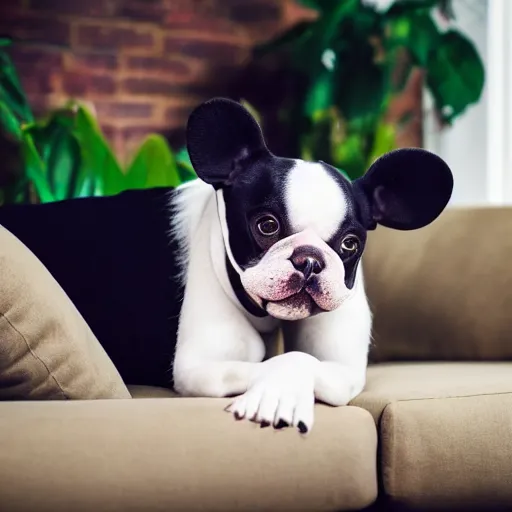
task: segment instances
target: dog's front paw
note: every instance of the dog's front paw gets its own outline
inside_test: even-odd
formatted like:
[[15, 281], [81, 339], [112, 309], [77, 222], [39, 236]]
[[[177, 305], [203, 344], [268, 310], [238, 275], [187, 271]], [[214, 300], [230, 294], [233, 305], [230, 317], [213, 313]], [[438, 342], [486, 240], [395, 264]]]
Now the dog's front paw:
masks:
[[278, 429], [294, 425], [301, 433], [306, 433], [312, 429], [314, 418], [314, 406], [315, 400], [314, 387], [316, 366], [319, 360], [309, 355], [298, 352], [292, 352], [271, 358], [262, 364], [247, 392], [234, 400], [226, 410], [230, 412], [238, 419], [246, 419], [257, 422], [263, 427], [272, 425]]

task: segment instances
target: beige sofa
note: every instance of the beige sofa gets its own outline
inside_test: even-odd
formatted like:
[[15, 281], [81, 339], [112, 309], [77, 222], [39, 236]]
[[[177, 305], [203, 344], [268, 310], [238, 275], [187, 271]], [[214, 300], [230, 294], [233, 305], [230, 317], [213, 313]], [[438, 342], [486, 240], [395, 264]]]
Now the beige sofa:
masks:
[[[367, 289], [375, 315], [375, 331], [366, 389], [349, 407], [335, 408], [317, 404], [315, 429], [304, 439], [294, 430], [275, 431], [236, 421], [222, 410], [227, 400], [175, 398], [169, 390], [131, 386], [129, 394], [116, 380], [115, 371], [106, 363], [110, 381], [105, 384], [99, 368], [69, 372], [73, 357], [63, 357], [61, 366], [51, 367], [56, 357], [29, 340], [36, 331], [12, 302], [3, 306], [0, 340], [19, 335], [26, 341], [29, 355], [15, 355], [17, 365], [1, 366], [2, 354], [14, 354], [14, 349], [0, 351], [0, 403], [0, 511], [10, 511], [297, 510], [425, 510], [512, 510], [512, 361], [512, 297], [512, 209], [451, 209], [430, 226], [416, 232], [402, 233], [380, 228], [370, 236], [364, 263]], [[38, 389], [58, 389], [63, 394], [44, 401], [25, 387], [40, 378]], [[16, 273], [6, 269], [6, 253], [21, 250], [11, 238], [12, 250], [0, 244], [0, 271]], [[92, 390], [94, 400], [62, 400], [58, 398], [83, 398], [83, 389]], [[14, 265], [26, 269], [35, 264], [16, 257]], [[98, 359], [84, 348], [80, 360]], [[77, 320], [72, 332], [88, 329]], [[16, 399], [21, 389], [31, 400]], [[29, 371], [22, 360], [32, 357]], [[23, 279], [36, 279], [26, 270]], [[45, 325], [64, 321], [57, 317]], [[48, 327], [43, 335], [54, 336]], [[36, 299], [23, 295], [24, 302]]]

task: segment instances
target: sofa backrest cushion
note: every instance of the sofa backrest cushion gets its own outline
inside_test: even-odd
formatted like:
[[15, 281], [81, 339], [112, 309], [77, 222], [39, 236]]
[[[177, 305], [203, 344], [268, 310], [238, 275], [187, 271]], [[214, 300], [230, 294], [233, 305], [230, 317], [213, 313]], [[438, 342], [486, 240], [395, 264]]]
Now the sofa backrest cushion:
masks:
[[369, 235], [363, 261], [366, 289], [374, 315], [373, 345], [371, 351], [371, 361], [414, 360], [500, 360], [512, 359], [512, 208], [477, 207], [473, 208], [449, 208], [433, 223], [416, 231], [397, 231], [380, 227]]
[[82, 317], [62, 289], [34, 254], [6, 229], [0, 226], [0, 400], [130, 398], [129, 392], [115, 367]]

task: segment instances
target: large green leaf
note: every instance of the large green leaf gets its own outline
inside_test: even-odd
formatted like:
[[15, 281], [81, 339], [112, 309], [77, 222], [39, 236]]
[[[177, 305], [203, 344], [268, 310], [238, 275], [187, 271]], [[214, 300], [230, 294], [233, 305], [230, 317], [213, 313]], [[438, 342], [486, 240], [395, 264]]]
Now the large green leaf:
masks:
[[[303, 5], [305, 7], [317, 10], [324, 12], [330, 12], [338, 8], [340, 5], [345, 3], [348, 4], [350, 0], [298, 0], [298, 3]], [[357, 10], [358, 6], [355, 2], [350, 3], [350, 7], [353, 11]], [[361, 0], [357, 1], [362, 3]]]
[[340, 30], [340, 26], [345, 19], [353, 19], [355, 11], [365, 11], [359, 0], [346, 0], [333, 2], [329, 9], [325, 11], [319, 19], [315, 21], [308, 32], [306, 37], [301, 38], [300, 44], [296, 45], [292, 57], [294, 63], [297, 69], [301, 70], [311, 77], [314, 77], [325, 68], [322, 58], [326, 50], [332, 49], [335, 40]]
[[16, 140], [20, 140], [22, 136], [21, 128], [18, 121], [12, 112], [5, 103], [0, 102], [0, 128], [3, 133], [11, 139]]
[[364, 39], [354, 38], [354, 44], [351, 51], [343, 53], [339, 58], [340, 63], [335, 73], [336, 85], [334, 101], [344, 117], [349, 120], [370, 115], [378, 116], [383, 108], [387, 92], [387, 77], [384, 64], [375, 61], [375, 48]]
[[387, 25], [388, 33], [386, 40], [386, 46], [388, 50], [398, 47], [403, 47], [407, 48], [417, 64], [421, 66], [426, 66], [431, 53], [436, 51], [437, 47], [441, 44], [441, 34], [438, 29], [429, 12], [424, 11], [422, 12], [413, 12], [389, 20]]
[[473, 44], [464, 36], [456, 31], [450, 30], [442, 35], [440, 43], [435, 52], [431, 52], [427, 65], [427, 84], [434, 98], [437, 107], [445, 120], [449, 122], [465, 111], [468, 106], [478, 101], [484, 88], [485, 72], [483, 64]]
[[46, 177], [44, 162], [39, 155], [33, 140], [29, 134], [25, 134], [22, 140], [22, 150], [26, 167], [26, 173], [27, 177], [33, 184], [39, 199], [42, 203], [51, 202], [55, 200], [49, 184]]
[[87, 109], [79, 105], [74, 105], [76, 112], [74, 134], [80, 145], [82, 161], [78, 183], [78, 195], [114, 195], [125, 189], [126, 179], [116, 159], [97, 122]]
[[352, 133], [347, 135], [344, 141], [335, 147], [333, 152], [334, 160], [334, 164], [339, 168], [344, 170], [346, 175], [352, 180], [356, 179], [364, 174], [366, 167], [365, 144], [364, 138], [359, 133]]
[[375, 131], [375, 136], [366, 166], [368, 167], [378, 158], [388, 152], [396, 149], [396, 126], [381, 119]]
[[329, 108], [333, 104], [335, 85], [335, 75], [331, 72], [326, 70], [319, 74], [317, 78], [313, 80], [312, 86], [308, 90], [305, 100], [304, 109], [304, 114], [310, 118], [315, 118], [323, 111]]
[[443, 16], [449, 19], [455, 19], [452, 3], [452, 0], [395, 0], [389, 7], [385, 14], [387, 17], [399, 16], [413, 12], [424, 11], [422, 12], [431, 11], [435, 7], [437, 7]]
[[34, 123], [26, 127], [25, 131], [31, 135], [38, 151], [45, 165], [47, 179], [56, 200], [61, 200], [76, 197], [78, 192], [82, 159], [79, 143], [73, 133], [75, 112], [71, 109], [59, 109], [46, 119], [40, 122]]
[[430, 11], [434, 7], [440, 4], [442, 2], [439, 0], [395, 0], [389, 7], [385, 14], [385, 15], [390, 17], [395, 16], [402, 16], [419, 10], [424, 11]]
[[25, 164], [23, 158], [21, 146], [22, 133], [20, 128], [16, 119], [4, 104], [0, 104], [0, 154], [2, 158], [2, 164], [0, 168], [0, 187], [3, 191], [3, 202], [18, 202], [20, 191], [22, 191], [26, 184]]
[[165, 138], [157, 134], [151, 134], [143, 142], [128, 169], [126, 175], [126, 187], [131, 189], [161, 187], [177, 187], [180, 183], [180, 179], [175, 158]]
[[32, 112], [30, 108], [16, 70], [12, 61], [6, 50], [10, 43], [8, 40], [2, 38], [0, 48], [0, 102], [5, 103], [8, 108], [13, 112], [20, 122], [33, 122], [33, 117]]

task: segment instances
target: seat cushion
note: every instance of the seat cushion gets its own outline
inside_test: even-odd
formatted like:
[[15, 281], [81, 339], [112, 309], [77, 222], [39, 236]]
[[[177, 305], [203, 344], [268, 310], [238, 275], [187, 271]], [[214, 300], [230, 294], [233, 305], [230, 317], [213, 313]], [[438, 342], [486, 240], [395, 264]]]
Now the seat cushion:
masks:
[[376, 455], [377, 435], [372, 416], [361, 408], [317, 406], [315, 428], [304, 438], [294, 429], [274, 430], [270, 428], [262, 429], [250, 422], [237, 422], [224, 409], [230, 400], [193, 398], [146, 398], [137, 400], [113, 400], [54, 402], [0, 402], [0, 439], [8, 439], [0, 451], [0, 510], [77, 511], [119, 510], [130, 511], [206, 510], [213, 511], [252, 510], [266, 511], [287, 510], [358, 510], [372, 503], [377, 496]]
[[79, 312], [49, 272], [30, 250], [8, 231], [0, 225], [0, 399], [9, 400], [131, 398], [129, 393], [118, 372]]
[[127, 385], [132, 398], [178, 398], [179, 396], [176, 392], [172, 390], [172, 389], [154, 386], [136, 385]]
[[363, 259], [366, 287], [374, 315], [374, 343], [371, 352], [371, 361], [426, 360], [512, 360], [511, 320], [512, 302], [512, 207], [490, 208], [454, 208], [446, 210], [432, 224], [415, 231], [400, 231], [379, 227], [369, 234]]
[[368, 370], [368, 381], [364, 392], [351, 403], [369, 410], [378, 424], [381, 447], [381, 467], [384, 490], [395, 502], [406, 506], [430, 510], [441, 508], [453, 510], [491, 510], [512, 509], [512, 363], [400, 363], [373, 365]]

